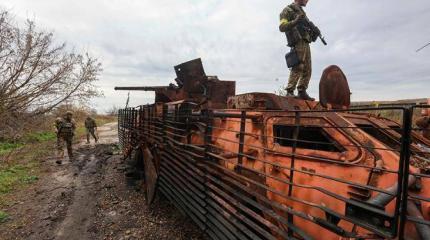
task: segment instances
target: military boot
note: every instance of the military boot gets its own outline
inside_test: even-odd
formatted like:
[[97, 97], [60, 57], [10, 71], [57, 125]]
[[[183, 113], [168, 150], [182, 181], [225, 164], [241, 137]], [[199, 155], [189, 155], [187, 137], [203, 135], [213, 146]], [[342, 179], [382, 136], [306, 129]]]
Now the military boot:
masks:
[[286, 97], [296, 97], [294, 94], [294, 90], [290, 89], [286, 89], [287, 92]]
[[299, 90], [298, 93], [298, 98], [303, 99], [301, 100], [315, 101], [315, 98], [310, 97], [306, 91], [307, 90], [302, 89], [304, 90]]

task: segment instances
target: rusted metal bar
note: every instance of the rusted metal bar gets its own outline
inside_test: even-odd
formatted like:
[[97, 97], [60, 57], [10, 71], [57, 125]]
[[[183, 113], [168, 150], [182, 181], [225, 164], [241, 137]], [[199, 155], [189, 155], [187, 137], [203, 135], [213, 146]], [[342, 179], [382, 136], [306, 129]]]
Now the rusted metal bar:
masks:
[[163, 104], [162, 111], [162, 140], [163, 144], [167, 143], [166, 142], [166, 121], [168, 109], [168, 106], [165, 104]]
[[148, 132], [148, 140], [151, 141], [152, 135], [152, 126], [153, 128], [151, 116], [152, 116], [152, 109], [149, 105], [147, 111], [148, 128], [147, 130]]
[[241, 231], [240, 228], [244, 228], [244, 226], [243, 225], [239, 225], [237, 221], [232, 221], [235, 223], [233, 223], [228, 220], [233, 218], [232, 217], [229, 213], [222, 209], [219, 205], [214, 202], [210, 202], [208, 206], [208, 212], [210, 213], [212, 217], [211, 219], [216, 219], [216, 220], [224, 225], [224, 228], [228, 229], [230, 233], [229, 236], [231, 237], [228, 239], [250, 239], [244, 235]]
[[122, 109], [120, 109], [119, 111], [118, 109], [118, 114], [117, 118], [118, 124], [117, 129], [118, 133], [119, 147], [121, 150], [121, 152], [123, 148], [122, 137], [121, 135], [122, 133], [121, 125], [122, 127], [122, 119], [121, 121], [122, 115], [121, 117]]
[[[183, 167], [183, 163], [181, 162], [177, 159], [177, 161], [173, 160], [174, 158], [175, 157], [168, 155], [170, 154], [165, 153], [164, 156], [168, 158], [169, 158], [169, 160], [165, 162], [165, 166], [167, 166], [177, 172], [181, 176], [186, 179], [190, 181], [190, 185], [189, 187], [193, 189], [193, 193], [194, 191], [200, 198], [204, 198], [205, 196], [203, 192], [205, 191], [203, 184], [204, 179], [189, 170], [187, 170]], [[202, 206], [206, 205], [202, 203]], [[180, 180], [183, 181], [183, 179]]]
[[[219, 239], [236, 239], [232, 233], [230, 232], [228, 228], [227, 229], [223, 223], [222, 223], [214, 216], [215, 217], [208, 218], [207, 225], [208, 225], [208, 229], [210, 229], [216, 234]], [[208, 206], [208, 210], [212, 207]]]
[[[225, 192], [231, 196], [235, 196], [235, 198], [243, 200], [245, 203], [250, 205], [259, 210], [272, 217], [283, 224], [290, 227], [296, 233], [301, 237], [306, 240], [313, 239], [305, 233], [300, 229], [290, 224], [282, 217], [278, 215], [272, 210], [250, 198], [248, 198], [244, 195], [238, 189], [234, 189], [225, 183], [227, 183], [235, 185], [239, 185], [239, 183], [231, 179], [227, 178], [221, 178], [226, 181], [219, 180], [213, 177], [210, 177], [210, 181], [221, 187], [228, 192]], [[262, 196], [249, 188], [246, 193], [248, 193], [255, 197], [260, 202], [264, 202], [268, 206], [281, 210], [287, 213], [291, 211], [291, 208], [286, 211], [286, 207], [281, 205], [276, 205], [276, 203], [271, 201], [264, 196]]]
[[187, 107], [185, 111], [186, 111], [186, 126], [185, 131], [187, 135], [186, 139], [186, 143], [189, 144], [191, 143], [191, 119], [190, 117], [191, 109], [189, 109], [189, 105], [187, 105]]
[[[292, 153], [290, 167], [290, 173], [289, 178], [290, 182], [293, 182], [294, 180], [294, 175], [295, 161], [296, 156], [295, 155], [297, 148], [297, 142], [300, 131], [300, 114], [301, 113], [297, 112], [295, 114], [295, 128], [293, 134], [293, 140]], [[289, 186], [288, 195], [290, 196], [292, 195], [292, 191], [293, 191], [292, 185]]]
[[[266, 186], [262, 184], [242, 176], [236, 174], [235, 177], [248, 183], [258, 186], [280, 197], [293, 201], [306, 205], [310, 207], [317, 208], [325, 212], [329, 212], [333, 215], [335, 215], [341, 219], [348, 220], [348, 218], [340, 216], [334, 212], [330, 212], [330, 210], [324, 206], [315, 204], [293, 197], [289, 196], [286, 194], [279, 191]], [[232, 174], [228, 176], [232, 176], [234, 173], [213, 163], [208, 163], [207, 171], [211, 173], [218, 173], [220, 170], [224, 174], [222, 178], [223, 180], [227, 180], [227, 174]], [[320, 188], [314, 188], [340, 200], [351, 203], [354, 201], [338, 196], [336, 197], [334, 193], [332, 193]], [[292, 209], [286, 212], [291, 213], [295, 212], [294, 215], [299, 216], [306, 219], [306, 217], [306, 215], [299, 214]], [[244, 186], [236, 185], [237, 188], [241, 189]], [[282, 179], [271, 177], [279, 181]], [[305, 187], [298, 184], [293, 185], [298, 186]], [[382, 214], [385, 213], [382, 211], [378, 211]], [[252, 171], [252, 169], [248, 169], [246, 170]], [[290, 183], [284, 182], [287, 184], [292, 184]], [[312, 221], [312, 219], [307, 219], [308, 220]], [[387, 217], [391, 217], [388, 215], [387, 213]]]
[[[242, 111], [241, 114], [241, 119], [239, 135], [239, 139], [238, 156], [238, 166], [240, 166], [242, 165], [243, 161], [244, 143], [245, 139], [246, 121], [246, 111]], [[241, 170], [240, 167], [239, 167], [236, 169], [240, 174]]]
[[[266, 160], [257, 159], [257, 160], [265, 163], [274, 167], [277, 167], [281, 169], [284, 169], [313, 176], [324, 178], [335, 181], [339, 183], [346, 184], [357, 187], [374, 191], [379, 192], [385, 194], [389, 196], [394, 196], [396, 195], [384, 189], [380, 189], [372, 186], [358, 184], [351, 181], [348, 181], [337, 178], [331, 177], [313, 172], [303, 170], [295, 168], [292, 168], [280, 165], [276, 163], [272, 163]], [[296, 187], [311, 188], [313, 187], [295, 184], [290, 181], [284, 180], [253, 169], [249, 168], [243, 165], [242, 168], [250, 171], [254, 171], [256, 173], [266, 177], [271, 178], [289, 185], [293, 185]], [[316, 188], [312, 189], [318, 190], [340, 200], [344, 200], [344, 198], [335, 197], [337, 196], [334, 193], [325, 191], [322, 189]], [[220, 155], [212, 154], [208, 154], [214, 158], [219, 158], [223, 160], [228, 161], [229, 160], [221, 157]], [[251, 157], [253, 156], [248, 156]]]
[[151, 91], [166, 90], [170, 87], [168, 86], [150, 86], [146, 87], [115, 87], [114, 90], [119, 91]]
[[[327, 158], [316, 157], [308, 156], [296, 153], [295, 156], [298, 157], [313, 161], [318, 161], [335, 164], [346, 166], [365, 168], [371, 170], [376, 169], [381, 172], [392, 173], [398, 173], [398, 171], [391, 170], [387, 169], [381, 169], [369, 166], [357, 164], [346, 162], [340, 162], [336, 160], [332, 160]], [[253, 148], [259, 149], [281, 156], [290, 157], [294, 155], [290, 153], [273, 152], [272, 149], [267, 148], [254, 145], [245, 144], [245, 146]], [[233, 143], [237, 143], [234, 141], [232, 141], [228, 139], [219, 137], [213, 137], [213, 138], [222, 140]], [[237, 157], [237, 153], [231, 153], [236, 155]], [[251, 156], [244, 156], [247, 157], [253, 157]], [[420, 176], [419, 174], [415, 174], [415, 175]], [[262, 134], [261, 137], [263, 137]]]
[[[217, 111], [212, 111], [211, 117], [214, 118], [235, 118], [240, 119], [242, 118], [242, 114], [240, 113], [227, 112]], [[260, 114], [247, 114], [246, 117], [248, 119], [252, 119], [257, 120], [261, 119], [262, 115]], [[194, 112], [192, 113], [192, 117], [200, 117], [200, 118], [205, 115], [204, 114], [203, 112], [207, 110], [202, 110], [202, 112]]]
[[393, 230], [395, 235], [398, 230], [399, 239], [404, 239], [405, 232], [405, 228], [407, 216], [408, 190], [409, 177], [410, 155], [411, 135], [412, 117], [413, 111], [412, 113], [410, 109], [406, 108], [403, 113], [403, 120], [402, 145], [402, 149], [400, 155], [400, 159], [399, 174], [398, 183], [402, 183], [402, 187], [398, 189], [397, 196], [396, 206], [395, 211], [395, 216], [399, 218], [399, 225], [395, 225]]
[[[162, 167], [162, 172], [165, 179], [167, 180], [177, 188], [175, 189], [182, 194], [184, 199], [190, 204], [194, 210], [199, 212], [199, 216], [201, 216], [205, 215], [207, 211], [205, 209], [206, 203], [200, 199], [199, 198], [197, 194], [190, 188], [185, 184], [176, 176], [177, 172], [169, 172], [172, 171], [167, 169], [163, 168]], [[204, 220], [203, 216], [201, 220]]]
[[204, 112], [205, 124], [206, 124], [205, 131], [204, 143], [205, 147], [205, 153], [211, 152], [211, 148], [210, 144], [212, 143], [212, 127], [213, 111], [209, 110], [205, 110]]
[[170, 198], [171, 202], [175, 204], [178, 207], [182, 209], [182, 212], [189, 216], [203, 231], [207, 228], [205, 223], [201, 220], [202, 217], [198, 215], [195, 214], [197, 213], [190, 208], [186, 206], [188, 206], [188, 202], [180, 195], [177, 193], [176, 189], [172, 188], [173, 184], [172, 182], [167, 182], [164, 178], [160, 178], [160, 186], [164, 193], [171, 197]]
[[155, 142], [155, 139], [154, 138], [156, 134], [156, 130], [155, 127], [156, 129], [155, 121], [156, 109], [155, 105], [152, 105], [151, 108], [151, 117], [150, 115], [151, 123], [151, 139], [152, 137], [151, 141], [154, 142]]
[[[204, 188], [202, 182], [203, 184], [203, 179], [201, 179], [197, 180], [195, 176], [192, 172], [186, 171], [186, 175], [181, 175], [189, 182], [185, 184], [189, 184], [190, 186], [193, 190], [200, 198], [204, 198], [205, 197], [204, 192], [205, 189]], [[173, 161], [165, 161], [167, 162], [161, 166], [169, 166], [167, 167], [172, 168], [177, 172], [185, 170], [179, 166], [181, 166], [181, 164], [179, 163], [173, 163]], [[203, 206], [206, 204], [202, 204]]]
[[[379, 193], [378, 195], [373, 198], [368, 200], [367, 203], [378, 206], [383, 207], [384, 207], [390, 203], [397, 195], [399, 191], [399, 184], [397, 183], [392, 186], [386, 189], [385, 190], [385, 191], [391, 193], [389, 194], [383, 193]], [[406, 190], [406, 192], [414, 183], [415, 185], [416, 179], [413, 175], [409, 175], [408, 182], [408, 187]]]
[[[407, 207], [407, 211], [408, 215], [417, 219], [424, 220], [424, 218], [422, 212], [413, 201], [408, 201]], [[414, 223], [421, 240], [430, 239], [430, 226], [428, 225], [417, 222]]]
[[[135, 109], [133, 109], [132, 112], [133, 113], [132, 116], [133, 126], [138, 126], [138, 111]], [[131, 131], [133, 132], [132, 136], [133, 144], [136, 148], [137, 143], [138, 144], [140, 140], [141, 139], [138, 139], [137, 135], [137, 131]]]
[[[288, 238], [286, 233], [281, 229], [265, 219], [260, 215], [243, 204], [242, 205], [241, 201], [246, 201], [247, 197], [243, 196], [242, 198], [238, 198], [234, 199], [235, 198], [230, 197], [230, 194], [225, 192], [225, 191], [210, 183], [209, 182], [209, 187], [218, 195], [224, 199], [224, 201], [229, 203], [236, 209], [242, 211], [251, 217], [249, 222], [253, 229], [258, 229], [258, 233], [265, 235], [266, 238], [271, 237], [272, 234], [263, 229], [257, 226], [263, 226], [268, 229], [269, 229], [273, 232], [275, 232], [284, 238]], [[241, 218], [242, 216], [238, 217]], [[251, 220], [252, 217], [252, 222]]]
[[[223, 199], [215, 194], [214, 192], [210, 191], [208, 193], [210, 197], [221, 205], [231, 213], [233, 213], [233, 216], [237, 219], [249, 226], [250, 226], [250, 230], [251, 229], [257, 233], [262, 236], [262, 239], [276, 240], [276, 238], [271, 234], [267, 231], [255, 223], [249, 218], [247, 218], [244, 214], [240, 214], [238, 211], [231, 202], [228, 202]], [[259, 239], [261, 238], [257, 238], [255, 239]]]

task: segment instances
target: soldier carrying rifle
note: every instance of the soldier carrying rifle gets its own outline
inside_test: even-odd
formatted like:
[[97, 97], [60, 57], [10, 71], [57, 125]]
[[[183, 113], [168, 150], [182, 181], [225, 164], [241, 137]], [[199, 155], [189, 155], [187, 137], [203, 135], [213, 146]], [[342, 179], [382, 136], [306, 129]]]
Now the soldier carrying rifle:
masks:
[[57, 156], [58, 158], [56, 162], [57, 164], [61, 164], [62, 163], [62, 159], [64, 156], [64, 142], [66, 145], [69, 159], [72, 160], [73, 158], [73, 153], [72, 146], [74, 134], [76, 128], [76, 124], [74, 119], [71, 117], [73, 117], [73, 113], [69, 111], [68, 111], [63, 118], [57, 118], [55, 122], [55, 130], [57, 137]]
[[96, 144], [98, 141], [98, 137], [96, 133], [97, 133], [97, 125], [95, 121], [92, 117], [88, 116], [87, 117], [85, 121], [86, 135], [87, 140], [87, 144], [91, 143], [90, 142], [90, 134], [92, 135], [95, 140]]
[[327, 45], [319, 30], [307, 17], [303, 9], [307, 4], [309, 0], [294, 0], [294, 2], [286, 7], [280, 14], [280, 24], [279, 29], [281, 32], [285, 32], [289, 47], [291, 47], [291, 51], [286, 57], [288, 67], [291, 67], [291, 71], [287, 88], [287, 96], [295, 96], [294, 93], [296, 86], [298, 91], [298, 98], [314, 101], [315, 99], [309, 96], [306, 91], [308, 87], [312, 72], [311, 52], [309, 44], [320, 38], [325, 45]]

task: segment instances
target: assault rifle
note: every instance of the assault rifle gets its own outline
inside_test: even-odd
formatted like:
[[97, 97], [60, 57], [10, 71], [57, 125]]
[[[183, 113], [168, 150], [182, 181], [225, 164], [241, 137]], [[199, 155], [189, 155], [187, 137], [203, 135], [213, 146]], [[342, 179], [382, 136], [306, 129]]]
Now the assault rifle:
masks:
[[301, 19], [300, 19], [298, 23], [298, 27], [297, 27], [300, 33], [302, 34], [302, 30], [304, 32], [310, 33], [309, 34], [311, 38], [312, 42], [314, 42], [319, 38], [324, 45], [327, 45], [327, 43], [323, 36], [322, 35], [320, 30], [319, 29], [313, 22], [309, 21], [309, 19], [305, 18]]

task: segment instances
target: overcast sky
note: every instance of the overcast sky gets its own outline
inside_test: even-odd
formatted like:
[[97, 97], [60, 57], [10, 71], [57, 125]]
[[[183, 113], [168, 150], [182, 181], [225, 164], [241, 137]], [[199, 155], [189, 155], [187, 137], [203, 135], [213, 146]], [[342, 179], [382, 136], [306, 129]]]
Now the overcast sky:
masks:
[[[290, 1], [266, 0], [75, 0], [3, 0], [0, 4], [15, 15], [17, 20], [28, 18], [35, 20], [39, 27], [54, 31], [57, 40], [65, 42], [78, 51], [88, 51], [102, 62], [104, 71], [98, 84], [105, 94], [105, 98], [95, 100], [93, 106], [102, 112], [114, 105], [124, 106], [127, 96], [127, 92], [114, 92], [114, 86], [168, 85], [175, 77], [173, 66], [201, 56], [207, 75], [218, 75], [221, 80], [237, 80], [237, 94], [252, 91], [273, 92], [286, 83], [289, 73], [283, 57], [287, 51], [285, 36], [278, 31], [279, 14]], [[387, 100], [430, 97], [430, 46], [417, 54], [415, 50], [430, 42], [430, 0], [310, 0], [306, 10], [310, 19], [320, 28], [330, 45], [324, 47], [320, 41], [312, 44], [313, 75], [309, 89], [310, 94], [317, 97], [319, 80], [324, 67], [335, 64], [342, 68], [349, 80], [353, 101], [364, 100]], [[130, 105], [152, 103], [152, 93], [134, 92], [131, 96]]]

